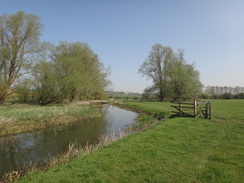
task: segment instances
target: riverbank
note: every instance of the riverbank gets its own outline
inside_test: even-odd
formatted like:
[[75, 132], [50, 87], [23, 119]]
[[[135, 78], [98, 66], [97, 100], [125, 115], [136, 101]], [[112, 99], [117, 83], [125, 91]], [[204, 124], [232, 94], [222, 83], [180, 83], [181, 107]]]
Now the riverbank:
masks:
[[9, 105], [0, 107], [0, 136], [12, 135], [30, 131], [38, 130], [55, 126], [63, 125], [74, 122], [81, 119], [89, 118], [101, 115], [100, 109], [94, 106], [90, 105], [73, 104], [51, 105], [46, 106], [32, 105], [26, 105], [18, 104], [16, 105]]
[[160, 120], [169, 118], [172, 113], [171, 114], [172, 108], [169, 106], [173, 105], [169, 102], [138, 102], [126, 101], [128, 102], [118, 103], [117, 105], [123, 108], [125, 108], [136, 112], [145, 114], [150, 115], [155, 117], [155, 118]]
[[[244, 168], [243, 164], [244, 156], [244, 149], [243, 145], [244, 137], [243, 109], [244, 105], [244, 100], [223, 101], [215, 101], [213, 107], [214, 115], [214, 119], [210, 120], [189, 118], [175, 118], [162, 121], [147, 130], [138, 132], [130, 135], [117, 142], [113, 143], [98, 150], [93, 151], [87, 155], [80, 155], [72, 161], [64, 165], [59, 166], [46, 172], [36, 171], [22, 178], [19, 182], [239, 182], [244, 182]], [[147, 109], [147, 105], [144, 103], [142, 108]], [[140, 105], [138, 102], [130, 105]], [[154, 103], [148, 103], [151, 107]], [[236, 118], [232, 118], [233, 114]], [[161, 105], [159, 103], [154, 105]]]

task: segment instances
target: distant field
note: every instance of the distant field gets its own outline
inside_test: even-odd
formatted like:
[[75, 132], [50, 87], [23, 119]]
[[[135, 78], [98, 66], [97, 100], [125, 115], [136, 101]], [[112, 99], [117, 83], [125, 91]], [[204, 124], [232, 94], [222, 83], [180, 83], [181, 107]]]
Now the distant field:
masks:
[[[213, 115], [213, 119], [218, 120], [239, 121], [240, 121], [244, 122], [244, 100], [240, 99], [234, 99], [232, 100], [214, 100], [212, 101]], [[166, 117], [168, 117], [174, 113], [170, 112], [176, 110], [171, 107], [169, 107], [173, 104], [169, 102], [133, 102], [129, 101], [127, 102], [123, 102], [123, 105], [130, 107], [149, 113], [161, 113], [165, 114]]]
[[111, 94], [111, 97], [117, 99], [140, 99], [141, 98], [141, 94], [130, 94], [120, 93], [122, 94], [118, 93], [114, 93], [116, 94]]
[[[243, 121], [244, 117], [244, 100], [215, 100], [213, 104], [214, 119], [212, 120], [189, 118], [176, 118], [164, 120], [147, 130], [135, 133], [128, 136], [118, 142], [111, 144], [86, 156], [82, 155], [73, 161], [65, 165], [59, 166], [44, 173], [40, 171], [36, 171], [23, 178], [21, 182], [121, 182], [202, 182], [207, 183], [224, 182], [237, 183], [244, 182], [244, 125]], [[161, 112], [169, 114], [170, 108], [170, 103], [154, 103], [126, 102], [125, 105], [149, 112]]]
[[244, 99], [235, 99], [231, 100], [214, 100], [212, 101], [213, 105], [213, 118], [215, 119], [233, 121], [239, 121], [244, 122]]

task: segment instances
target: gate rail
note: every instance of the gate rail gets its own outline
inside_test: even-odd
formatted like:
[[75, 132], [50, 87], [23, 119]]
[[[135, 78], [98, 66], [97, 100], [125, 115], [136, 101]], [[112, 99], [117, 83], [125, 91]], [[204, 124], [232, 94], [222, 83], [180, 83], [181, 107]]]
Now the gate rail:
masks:
[[193, 102], [189, 102], [175, 101], [171, 103], [177, 104], [179, 105], [172, 105], [171, 107], [175, 108], [178, 111], [172, 111], [172, 112], [177, 114], [180, 116], [185, 116], [189, 117], [200, 118], [211, 119], [212, 117], [212, 104], [210, 101], [204, 102], [199, 102], [195, 101]]

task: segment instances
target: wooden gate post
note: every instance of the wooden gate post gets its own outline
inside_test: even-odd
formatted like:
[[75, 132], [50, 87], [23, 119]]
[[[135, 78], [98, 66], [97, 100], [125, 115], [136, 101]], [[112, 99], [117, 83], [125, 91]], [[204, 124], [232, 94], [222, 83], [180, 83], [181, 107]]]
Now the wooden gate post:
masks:
[[209, 102], [207, 102], [203, 105], [206, 105], [204, 106], [205, 110], [205, 114], [204, 115], [205, 119], [208, 119], [209, 117], [208, 118], [209, 114]]
[[198, 102], [194, 101], [194, 116], [196, 119], [197, 115], [197, 103]]
[[[199, 118], [204, 117], [206, 119], [212, 119], [212, 102], [210, 101], [204, 102], [200, 102], [194, 101], [194, 103], [190, 102], [182, 102], [180, 101], [176, 102], [171, 102], [177, 104], [178, 102], [178, 105], [174, 106], [170, 106], [173, 107], [178, 111], [171, 111], [178, 114], [179, 115], [188, 116], [196, 118]], [[184, 106], [186, 105], [191, 105], [189, 106]]]
[[212, 105], [211, 101], [208, 102], [209, 108], [209, 119], [212, 119]]

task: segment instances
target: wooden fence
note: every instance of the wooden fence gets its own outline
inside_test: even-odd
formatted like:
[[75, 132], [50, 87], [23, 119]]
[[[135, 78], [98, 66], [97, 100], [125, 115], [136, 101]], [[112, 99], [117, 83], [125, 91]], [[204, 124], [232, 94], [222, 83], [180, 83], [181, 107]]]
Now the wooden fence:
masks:
[[171, 107], [175, 108], [178, 111], [173, 111], [171, 112], [175, 113], [180, 116], [185, 116], [189, 117], [200, 118], [211, 119], [212, 117], [212, 104], [210, 101], [204, 102], [196, 102], [198, 101], [191, 102], [187, 102], [178, 101], [174, 102], [171, 102], [178, 105], [172, 105]]

